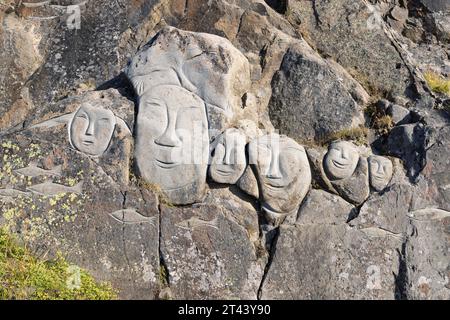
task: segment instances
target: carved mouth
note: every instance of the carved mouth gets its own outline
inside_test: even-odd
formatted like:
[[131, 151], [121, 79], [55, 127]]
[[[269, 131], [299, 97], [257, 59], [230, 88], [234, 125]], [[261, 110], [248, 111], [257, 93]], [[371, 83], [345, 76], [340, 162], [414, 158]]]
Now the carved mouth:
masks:
[[219, 174], [223, 176], [229, 176], [234, 172], [230, 170], [217, 169], [216, 167], [215, 171]]
[[282, 190], [287, 186], [283, 185], [275, 184], [268, 182], [266, 182], [265, 185], [270, 189], [276, 191], [280, 191]]
[[343, 163], [336, 160], [332, 160], [332, 162], [337, 168], [341, 169], [345, 169], [350, 165], [347, 163]]
[[175, 167], [179, 165], [179, 163], [171, 162], [166, 162], [156, 159], [155, 158], [156, 165], [164, 169], [170, 169]]
[[385, 177], [383, 175], [379, 175], [373, 174], [372, 177], [373, 178], [376, 180], [380, 180], [381, 181], [385, 180]]
[[89, 140], [85, 140], [81, 142], [83, 143], [81, 144], [88, 146], [92, 145], [93, 143], [94, 145], [94, 141]]

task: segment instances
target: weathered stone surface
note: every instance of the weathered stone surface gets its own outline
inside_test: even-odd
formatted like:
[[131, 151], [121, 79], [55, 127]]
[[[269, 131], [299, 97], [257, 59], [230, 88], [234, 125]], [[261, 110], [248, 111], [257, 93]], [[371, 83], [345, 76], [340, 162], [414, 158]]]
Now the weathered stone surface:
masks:
[[450, 286], [449, 282], [450, 274], [450, 259], [449, 254], [450, 234], [449, 230], [450, 220], [450, 212], [438, 209], [429, 208], [408, 213], [409, 219], [410, 233], [407, 239], [405, 253], [408, 279], [407, 292], [408, 299], [429, 299], [450, 300]]
[[285, 55], [280, 69], [275, 75], [272, 82], [273, 93], [269, 105], [269, 113], [271, 121], [280, 132], [300, 140], [318, 140], [334, 132], [363, 123], [362, 105], [367, 97], [365, 91], [345, 72], [334, 67], [305, 47], [291, 48]]
[[39, 48], [42, 37], [39, 33], [39, 25], [30, 21], [24, 21], [12, 14], [6, 14], [0, 11], [0, 41], [2, 49], [0, 53], [0, 86], [0, 132], [13, 126], [24, 120], [34, 106], [30, 100], [29, 90], [23, 86], [28, 79], [39, 67], [43, 60], [43, 54]]
[[331, 2], [323, 0], [314, 1], [289, 1], [288, 9], [290, 13], [287, 18], [291, 23], [295, 24], [309, 42], [324, 54], [330, 56], [346, 69], [367, 89], [372, 93], [380, 92], [386, 95], [411, 95], [410, 87], [413, 83], [408, 67], [393, 44], [388, 32], [385, 32], [385, 24], [379, 11], [374, 6], [363, 0], [339, 0]]
[[364, 228], [377, 227], [398, 234], [406, 233], [407, 221], [408, 223], [407, 214], [412, 206], [415, 191], [413, 187], [408, 184], [395, 184], [387, 188], [383, 194], [372, 194], [371, 196], [364, 204], [361, 208], [358, 216], [355, 220], [351, 221], [350, 224], [359, 228]]
[[387, 148], [390, 154], [393, 156], [401, 158], [404, 162], [408, 170], [408, 176], [413, 180], [415, 180], [424, 167], [426, 162], [425, 157], [425, 148], [426, 144], [425, 140], [427, 128], [421, 123], [417, 123], [413, 124], [407, 124], [394, 127], [390, 133], [387, 142]]
[[134, 191], [128, 196], [114, 176], [108, 175], [101, 165], [92, 158], [71, 148], [67, 140], [67, 131], [54, 129], [41, 132], [28, 131], [19, 135], [3, 137], [1, 141], [0, 184], [2, 226], [19, 234], [26, 245], [39, 255], [45, 254], [50, 258], [61, 252], [68, 261], [90, 271], [98, 280], [111, 282], [120, 292], [120, 298], [154, 299], [159, 289], [158, 271], [159, 267], [158, 236], [159, 224], [157, 200], [153, 194], [146, 191]]
[[341, 198], [340, 197], [322, 190], [313, 189], [309, 193], [299, 210], [296, 224], [305, 225], [333, 224], [343, 224], [354, 217], [357, 213], [356, 208], [352, 205]]
[[168, 284], [174, 297], [182, 299], [218, 299], [222, 298], [235, 299], [255, 299], [263, 273], [264, 267], [258, 260], [253, 244], [249, 240], [246, 230], [234, 220], [228, 209], [214, 205], [199, 205], [192, 208], [176, 208], [162, 207], [161, 216], [161, 252], [168, 275]]
[[[191, 1], [179, 0], [94, 1], [71, 0], [55, 2], [5, 0], [0, 5], [0, 226], [9, 229], [39, 256], [54, 257], [60, 250], [69, 262], [88, 269], [97, 279], [110, 281], [119, 291], [119, 297], [136, 299], [205, 298], [279, 298], [448, 299], [448, 271], [449, 151], [449, 101], [443, 93], [430, 92], [421, 75], [430, 70], [447, 77], [450, 73], [448, 13], [438, 9], [448, 2], [423, 0], [417, 1], [340, 0], [290, 1], [240, 0]], [[216, 128], [201, 146], [210, 151], [212, 141], [230, 127], [246, 133], [246, 143], [278, 130], [306, 145], [313, 183], [305, 198], [284, 192], [285, 200], [269, 201], [253, 163], [236, 182], [233, 176], [225, 185], [206, 178], [206, 164], [202, 169], [201, 189], [181, 193], [202, 203], [177, 206], [161, 192], [160, 188], [141, 179], [133, 148], [139, 133], [141, 105], [154, 97], [165, 100], [164, 111], [176, 111], [193, 100], [193, 107], [169, 126], [168, 114], [146, 113], [156, 123], [151, 130], [172, 133], [171, 129], [195, 122], [196, 101], [204, 105], [203, 128]], [[371, 124], [369, 103], [385, 98], [379, 116], [390, 115], [395, 128], [369, 128], [365, 147], [358, 147], [349, 174], [330, 177], [323, 166], [326, 149], [321, 138], [335, 131], [346, 140], [349, 127]], [[130, 83], [126, 75], [128, 60], [147, 50], [155, 50], [145, 65], [157, 65], [148, 78]], [[280, 226], [263, 212], [268, 203], [272, 208], [286, 202], [297, 206]], [[392, 179], [372, 180], [384, 161], [365, 162], [374, 155], [393, 156], [394, 171]], [[283, 145], [279, 160], [295, 167]], [[228, 123], [219, 111], [229, 108], [234, 115]], [[189, 170], [170, 175], [178, 183]], [[248, 146], [239, 150], [242, 158], [248, 157]], [[278, 180], [294, 180], [305, 175], [288, 176]], [[169, 133], [163, 143], [176, 139]], [[152, 141], [145, 132], [144, 144]]]
[[436, 205], [445, 210], [450, 211], [450, 153], [449, 149], [450, 141], [450, 126], [447, 125], [438, 129], [436, 133], [434, 141], [426, 153], [427, 163], [423, 171], [423, 172], [428, 184], [426, 196], [432, 199]]
[[402, 241], [389, 233], [377, 229], [355, 230], [343, 224], [337, 225], [318, 225], [281, 226], [279, 236], [276, 242], [276, 248], [270, 268], [262, 287], [261, 299], [394, 299], [396, 295], [396, 276], [399, 272], [399, 256], [397, 250], [401, 247]]
[[419, 0], [427, 9], [433, 12], [435, 12], [444, 11], [442, 12], [450, 11], [450, 4], [448, 1], [444, 0]]

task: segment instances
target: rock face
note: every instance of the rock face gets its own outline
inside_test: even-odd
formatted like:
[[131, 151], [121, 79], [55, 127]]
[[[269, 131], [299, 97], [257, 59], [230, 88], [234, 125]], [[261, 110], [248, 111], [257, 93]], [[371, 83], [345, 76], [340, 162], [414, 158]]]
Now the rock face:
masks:
[[399, 269], [399, 257], [396, 250], [401, 247], [402, 241], [386, 232], [377, 231], [372, 234], [369, 229], [361, 231], [352, 229], [344, 224], [337, 225], [315, 224], [311, 225], [304, 224], [293, 227], [280, 227], [280, 235], [276, 242], [276, 250], [268, 273], [263, 284], [261, 298], [267, 299], [395, 299], [395, 277]]
[[0, 4], [0, 223], [38, 255], [53, 258], [62, 253], [70, 263], [88, 270], [98, 280], [111, 282], [123, 299], [449, 299], [450, 131], [447, 79], [450, 72], [448, 40], [450, 36], [448, 1], [397, 1], [339, 0], [291, 1], [245, 0], [190, 1], [181, 0], [83, 1], [6, 1]]
[[363, 123], [362, 104], [367, 94], [349, 75], [335, 68], [331, 64], [303, 49], [290, 49], [284, 57], [280, 69], [275, 75], [272, 82], [273, 94], [269, 104], [269, 113], [272, 123], [283, 133], [301, 140], [317, 140], [334, 132]]
[[448, 255], [449, 249], [449, 232], [450, 212], [437, 209], [423, 209], [409, 213], [410, 233], [406, 246], [406, 263], [408, 270], [408, 296], [412, 299], [437, 299], [448, 300], [450, 296], [450, 292], [449, 277], [450, 267]]
[[216, 299], [226, 297], [233, 299], [256, 299], [256, 295], [264, 270], [264, 264], [257, 260], [256, 252], [245, 228], [236, 222], [229, 211], [221, 206], [211, 205], [204, 205], [190, 209], [164, 208], [161, 212], [161, 250], [168, 273], [168, 285], [173, 296], [183, 299]]
[[289, 3], [288, 9], [290, 13], [287, 19], [297, 26], [300, 32], [323, 54], [331, 57], [346, 69], [361, 83], [374, 92], [380, 91], [394, 95], [412, 94], [410, 87], [413, 83], [408, 67], [395, 47], [391, 42], [389, 31], [385, 31], [385, 23], [379, 10], [367, 1], [361, 0], [340, 0], [331, 2], [323, 0], [315, 1], [293, 1]]

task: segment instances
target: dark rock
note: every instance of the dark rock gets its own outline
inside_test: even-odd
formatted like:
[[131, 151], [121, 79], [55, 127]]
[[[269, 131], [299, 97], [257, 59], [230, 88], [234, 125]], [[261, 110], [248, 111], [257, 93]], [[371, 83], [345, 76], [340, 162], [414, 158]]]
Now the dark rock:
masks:
[[348, 76], [334, 68], [324, 60], [301, 48], [292, 48], [285, 55], [280, 69], [273, 78], [272, 85], [273, 93], [269, 105], [269, 114], [272, 122], [281, 132], [299, 140], [318, 140], [334, 132], [363, 123], [363, 116], [362, 107], [359, 103], [365, 100], [365, 92]]

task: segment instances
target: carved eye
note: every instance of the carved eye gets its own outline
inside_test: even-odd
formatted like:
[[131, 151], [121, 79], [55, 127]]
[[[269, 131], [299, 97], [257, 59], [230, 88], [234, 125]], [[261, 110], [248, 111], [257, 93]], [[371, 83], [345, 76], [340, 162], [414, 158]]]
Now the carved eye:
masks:
[[88, 117], [85, 113], [82, 113], [76, 116], [79, 118], [86, 119], [87, 121]]
[[103, 119], [102, 117], [99, 121], [105, 122], [109, 122], [110, 119], [105, 117]]

